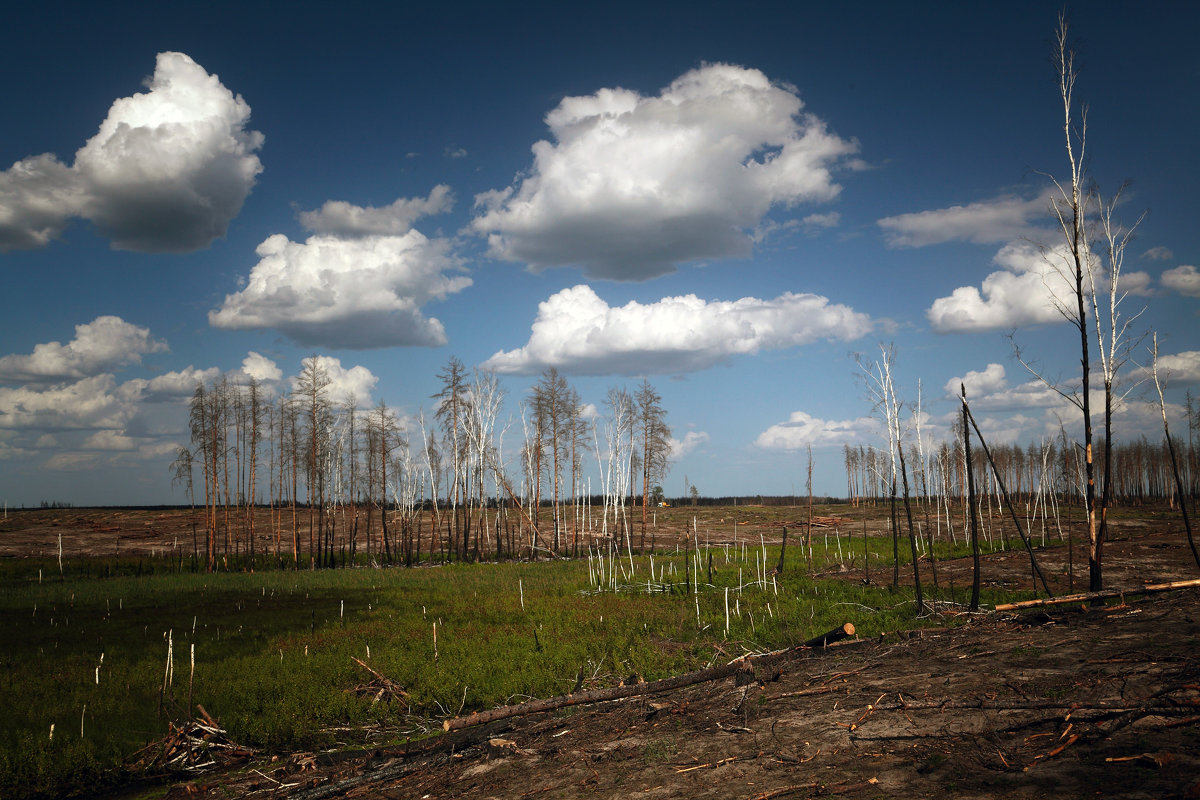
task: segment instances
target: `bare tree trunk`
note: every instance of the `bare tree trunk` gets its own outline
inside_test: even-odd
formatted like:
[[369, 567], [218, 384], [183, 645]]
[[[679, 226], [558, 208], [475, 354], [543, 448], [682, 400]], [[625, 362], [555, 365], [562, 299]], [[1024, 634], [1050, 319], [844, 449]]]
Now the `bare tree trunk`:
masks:
[[1040, 580], [1048, 596], [1053, 597], [1052, 593], [1043, 574], [1038, 565], [1032, 548], [1032, 544], [1021, 526], [1006, 488], [996, 468], [995, 462], [966, 402], [965, 387], [962, 393], [962, 400], [965, 413], [976, 433], [995, 477], [997, 484], [1003, 495], [1005, 504], [1009, 510], [1014, 524], [1027, 550], [1030, 559], [1034, 580], [1034, 587], [1036, 591], [1036, 581]]
[[900, 471], [903, 483], [903, 497], [907, 520], [908, 530], [912, 561], [916, 604], [916, 612], [918, 616], [924, 614], [925, 609], [919, 567], [919, 560], [911, 510], [909, 485], [903, 449], [900, 445], [899, 450]]
[[[977, 612], [979, 605], [981, 582], [981, 566], [977, 519], [974, 513], [970, 513], [970, 532], [973, 566], [972, 591], [969, 609]], [[975, 490], [971, 458], [970, 441], [970, 429], [966, 404], [965, 385], [960, 383], [963, 403], [962, 419], [966, 469], [967, 503], [969, 509], [973, 509], [975, 500]]]

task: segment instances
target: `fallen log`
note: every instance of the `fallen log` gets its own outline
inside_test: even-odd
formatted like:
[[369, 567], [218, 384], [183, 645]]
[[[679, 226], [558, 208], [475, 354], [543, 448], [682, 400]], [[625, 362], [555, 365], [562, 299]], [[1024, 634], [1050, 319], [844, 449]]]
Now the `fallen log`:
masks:
[[448, 719], [443, 723], [443, 730], [450, 731], [483, 724], [510, 717], [550, 711], [565, 707], [623, 699], [628, 697], [659, 693], [732, 676], [740, 672], [753, 673], [754, 665], [774, 662], [801, 650], [820, 648], [853, 635], [855, 630], [852, 623], [845, 624], [786, 651], [760, 656], [742, 656], [728, 663], [656, 681], [632, 683], [610, 688], [589, 690], [471, 713], [467, 716]]
[[1200, 578], [1159, 584], [1152, 584], [1136, 588], [1107, 590], [1095, 592], [1082, 593], [1054, 598], [1039, 599], [995, 605], [995, 611], [1008, 611], [1067, 604], [1077, 602], [1128, 596], [1136, 596], [1168, 591], [1179, 589], [1200, 587]]

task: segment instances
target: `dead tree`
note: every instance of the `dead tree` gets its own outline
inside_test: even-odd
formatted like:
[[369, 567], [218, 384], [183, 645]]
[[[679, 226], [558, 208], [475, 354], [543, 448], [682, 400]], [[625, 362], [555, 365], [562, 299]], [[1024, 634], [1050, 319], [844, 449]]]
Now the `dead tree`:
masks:
[[974, 611], [978, 610], [980, 597], [981, 573], [981, 564], [978, 531], [978, 521], [974, 512], [975, 490], [970, 447], [970, 430], [965, 390], [965, 384], [959, 384], [962, 396], [962, 419], [967, 491], [967, 504], [970, 520], [969, 524], [973, 565], [972, 592], [969, 610]]
[[1052, 593], [1034, 555], [1031, 542], [1021, 526], [1011, 499], [986, 443], [966, 401], [965, 388], [962, 389], [962, 403], [965, 414], [979, 439], [998, 486], [1002, 493], [1005, 505], [1009, 510], [1014, 524], [1028, 552], [1034, 577], [1036, 591], [1036, 580], [1040, 580], [1048, 596], [1053, 597]]
[[1194, 541], [1188, 513], [1188, 497], [1185, 491], [1179, 470], [1174, 447], [1169, 431], [1163, 390], [1158, 374], [1158, 359], [1157, 336], [1156, 333], [1153, 341], [1152, 360], [1152, 373], [1156, 389], [1159, 397], [1164, 429], [1164, 434], [1169, 454], [1175, 483], [1188, 541], [1197, 567], [1200, 567], [1200, 554]]

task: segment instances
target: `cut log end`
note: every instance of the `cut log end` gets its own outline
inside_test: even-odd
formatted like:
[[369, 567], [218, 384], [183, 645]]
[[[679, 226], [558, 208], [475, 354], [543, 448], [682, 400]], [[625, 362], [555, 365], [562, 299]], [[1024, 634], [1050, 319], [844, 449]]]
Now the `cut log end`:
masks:
[[853, 636], [856, 630], [852, 623], [848, 622], [841, 626], [827, 632], [804, 643], [801, 647], [808, 648], [819, 648], [844, 639]]

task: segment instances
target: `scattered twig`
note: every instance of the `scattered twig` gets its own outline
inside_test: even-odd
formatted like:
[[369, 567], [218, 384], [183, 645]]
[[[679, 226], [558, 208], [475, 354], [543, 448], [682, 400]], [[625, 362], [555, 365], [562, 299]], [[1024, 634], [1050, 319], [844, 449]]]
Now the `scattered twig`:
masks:
[[1060, 754], [1081, 738], [1081, 734], [1072, 734], [1067, 741], [1051, 750], [1045, 754], [1035, 757], [1033, 761], [1029, 765], [1025, 767], [1023, 771], [1027, 772], [1033, 767], [1042, 761], [1052, 758]]
[[751, 796], [748, 800], [769, 800], [797, 792], [820, 788], [820, 784], [816, 782], [806, 784], [794, 785], [779, 788], [774, 790], [764, 791]]
[[713, 768], [729, 762], [735, 761], [739, 758], [736, 756], [731, 756], [717, 761], [685, 768], [676, 769], [676, 774], [680, 774], [706, 768]]

